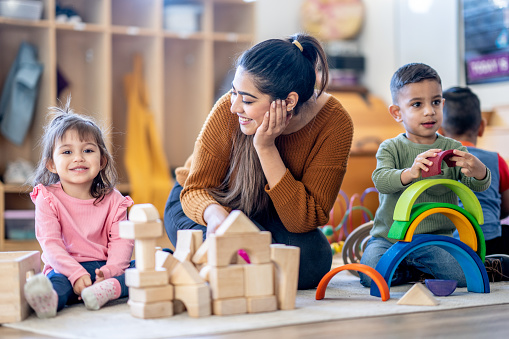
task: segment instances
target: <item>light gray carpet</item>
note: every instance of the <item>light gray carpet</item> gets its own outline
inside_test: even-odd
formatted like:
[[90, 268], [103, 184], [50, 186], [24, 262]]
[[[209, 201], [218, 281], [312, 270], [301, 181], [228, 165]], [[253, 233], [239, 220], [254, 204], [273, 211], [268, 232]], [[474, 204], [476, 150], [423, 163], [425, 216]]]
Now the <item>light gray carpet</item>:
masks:
[[509, 282], [491, 283], [491, 293], [487, 294], [470, 293], [464, 288], [458, 288], [451, 296], [438, 298], [441, 303], [437, 306], [418, 306], [396, 305], [398, 300], [412, 285], [391, 287], [391, 299], [385, 302], [378, 298], [369, 295], [369, 290], [360, 286], [358, 278], [345, 271], [336, 275], [330, 282], [323, 300], [315, 301], [315, 290], [299, 291], [296, 303], [296, 309], [287, 311], [229, 316], [213, 316], [201, 318], [191, 318], [185, 313], [167, 318], [142, 320], [131, 316], [125, 299], [107, 305], [98, 311], [89, 311], [81, 304], [66, 308], [51, 319], [39, 319], [33, 314], [22, 322], [4, 325], [6, 326], [56, 337], [69, 338], [147, 339], [189, 335], [205, 335], [305, 323], [339, 319], [440, 310], [485, 305], [509, 303]]

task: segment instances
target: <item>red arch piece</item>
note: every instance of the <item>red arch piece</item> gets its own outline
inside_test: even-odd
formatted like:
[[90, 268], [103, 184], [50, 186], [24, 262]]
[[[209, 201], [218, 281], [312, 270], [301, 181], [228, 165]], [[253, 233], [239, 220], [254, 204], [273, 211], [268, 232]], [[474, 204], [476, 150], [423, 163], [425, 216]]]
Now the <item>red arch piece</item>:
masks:
[[389, 287], [387, 283], [380, 273], [371, 267], [364, 264], [354, 263], [350, 263], [333, 269], [324, 276], [321, 280], [317, 288], [315, 298], [317, 300], [321, 300], [324, 298], [326, 289], [328, 284], [333, 277], [338, 273], [345, 270], [353, 270], [361, 272], [369, 276], [372, 280], [377, 286], [380, 291], [382, 301], [387, 301], [390, 297]]
[[443, 151], [438, 153], [436, 157], [431, 157], [427, 159], [433, 162], [432, 166], [428, 167], [430, 171], [424, 172], [426, 171], [421, 171], [421, 175], [423, 179], [424, 178], [441, 174], [441, 167], [442, 161], [445, 161], [448, 167], [454, 167], [456, 164], [456, 162], [449, 159], [454, 156], [452, 148], [451, 150], [449, 150]]

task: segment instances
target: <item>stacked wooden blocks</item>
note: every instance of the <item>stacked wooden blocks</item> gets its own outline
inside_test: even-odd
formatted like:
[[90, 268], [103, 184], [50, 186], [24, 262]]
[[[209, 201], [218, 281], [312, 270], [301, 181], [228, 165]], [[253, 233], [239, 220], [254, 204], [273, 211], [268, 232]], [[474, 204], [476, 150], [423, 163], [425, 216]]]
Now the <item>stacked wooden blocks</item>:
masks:
[[162, 235], [163, 229], [159, 214], [156, 208], [150, 204], [139, 204], [132, 207], [129, 214], [129, 221], [122, 221], [119, 226], [120, 228], [120, 237], [135, 240], [135, 248], [136, 268], [127, 269], [125, 273], [126, 280], [126, 284], [129, 288], [129, 303], [132, 316], [142, 318], [153, 318], [171, 316], [173, 315], [173, 287], [168, 282], [168, 276], [167, 271], [163, 268], [156, 268], [155, 261], [156, 243], [156, 239]]
[[233, 211], [214, 233], [204, 243], [202, 231], [190, 230], [182, 230], [177, 232], [177, 244], [174, 254], [155, 249], [155, 238], [161, 235], [162, 228], [157, 211], [152, 205], [133, 205], [129, 215], [131, 220], [121, 223], [121, 237], [135, 239], [136, 268], [126, 270], [126, 283], [130, 289], [131, 314], [136, 317], [149, 318], [170, 316], [187, 310], [189, 316], [196, 317], [264, 312], [294, 308], [297, 288], [300, 252], [300, 248], [278, 244], [271, 244], [272, 238], [270, 232], [260, 231], [241, 211]]

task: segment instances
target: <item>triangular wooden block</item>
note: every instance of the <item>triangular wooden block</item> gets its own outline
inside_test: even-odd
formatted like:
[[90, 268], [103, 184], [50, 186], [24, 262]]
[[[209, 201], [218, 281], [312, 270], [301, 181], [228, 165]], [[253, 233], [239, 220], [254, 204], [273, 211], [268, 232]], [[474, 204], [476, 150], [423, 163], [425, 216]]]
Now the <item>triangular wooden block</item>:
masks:
[[174, 268], [179, 262], [176, 258], [172, 257], [174, 256], [168, 252], [160, 250], [157, 250], [155, 254], [155, 267], [158, 268], [165, 268], [168, 273], [168, 275], [170, 275]]
[[233, 210], [223, 222], [216, 230], [215, 235], [222, 235], [228, 233], [257, 233], [261, 231], [242, 211], [238, 210]]
[[435, 306], [439, 304], [439, 300], [437, 300], [427, 288], [421, 283], [416, 283], [410, 290], [406, 292], [404, 296], [396, 304], [403, 305], [409, 305], [430, 306]]
[[198, 271], [193, 264], [189, 261], [183, 261], [185, 262], [180, 262], [175, 266], [170, 275], [170, 283], [174, 285], [182, 285], [197, 284], [201, 284], [205, 282], [203, 278], [200, 275]]
[[205, 239], [205, 240], [194, 254], [192, 258], [192, 262], [195, 264], [202, 264], [207, 263], [208, 243], [207, 239]]

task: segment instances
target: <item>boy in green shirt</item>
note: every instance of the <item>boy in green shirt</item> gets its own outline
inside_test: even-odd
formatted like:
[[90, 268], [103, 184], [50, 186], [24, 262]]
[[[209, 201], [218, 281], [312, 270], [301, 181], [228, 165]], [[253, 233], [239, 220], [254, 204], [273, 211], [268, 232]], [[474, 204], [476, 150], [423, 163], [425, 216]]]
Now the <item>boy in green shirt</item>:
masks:
[[[391, 80], [392, 105], [388, 108], [391, 115], [397, 122], [402, 123], [406, 132], [381, 143], [376, 155], [378, 165], [372, 175], [372, 179], [379, 194], [379, 207], [376, 213], [370, 239], [361, 259], [361, 263], [375, 268], [381, 257], [396, 241], [387, 237], [392, 224], [395, 205], [404, 190], [412, 184], [422, 179], [421, 172], [428, 171], [432, 163], [428, 158], [435, 157], [440, 151], [454, 149], [454, 156], [450, 159], [456, 162], [456, 167], [447, 167], [442, 169], [442, 174], [434, 177], [458, 180], [474, 191], [484, 191], [490, 186], [491, 174], [488, 168], [457, 141], [437, 134], [442, 122], [444, 100], [442, 96], [441, 79], [435, 70], [426, 64], [412, 63], [403, 66], [395, 72]], [[466, 286], [466, 280], [460, 265], [453, 256], [443, 249], [436, 246], [425, 246], [410, 253], [399, 265], [393, 276], [391, 285], [402, 284], [414, 280], [424, 274], [440, 279], [456, 279], [459, 286]], [[455, 226], [448, 218], [438, 213], [429, 216], [420, 223], [415, 233], [435, 234], [452, 236]], [[429, 188], [418, 197], [415, 203], [426, 202], [440, 202], [458, 204], [457, 194], [441, 184]], [[362, 286], [370, 287], [371, 280], [367, 275], [360, 273]]]

